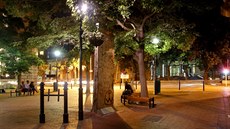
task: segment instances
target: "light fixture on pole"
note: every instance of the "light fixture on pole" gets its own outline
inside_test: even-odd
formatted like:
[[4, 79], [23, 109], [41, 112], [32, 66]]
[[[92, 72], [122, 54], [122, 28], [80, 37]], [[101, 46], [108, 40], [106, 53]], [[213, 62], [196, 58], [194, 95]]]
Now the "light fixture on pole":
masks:
[[55, 50], [54, 53], [54, 54], [56, 58], [56, 84], [54, 86], [54, 91], [57, 91], [58, 89], [58, 65], [57, 58], [60, 57], [61, 53], [59, 50]]
[[160, 40], [158, 38], [154, 37], [152, 40], [153, 45], [154, 44], [158, 44]]
[[225, 83], [227, 87], [227, 76], [229, 72], [229, 70], [228, 69], [224, 69], [223, 72], [225, 75]]
[[[155, 55], [153, 60], [152, 63], [153, 67], [152, 68], [152, 76], [153, 82], [156, 82], [154, 83], [155, 95], [159, 93], [160, 91], [160, 84], [159, 80], [157, 80], [156, 68], [157, 69], [156, 67], [157, 63], [156, 65], [157, 59], [156, 55]], [[151, 42], [152, 43], [156, 45], [161, 41], [157, 38], [155, 37], [152, 37]]]
[[79, 33], [79, 40], [80, 44], [79, 48], [80, 46], [79, 51], [79, 75], [80, 73], [79, 78], [79, 109], [78, 116], [79, 120], [83, 120], [83, 95], [82, 80], [82, 33], [83, 35], [82, 23], [84, 16], [84, 14], [82, 13], [86, 12], [87, 8], [87, 5], [80, 2], [80, 4], [82, 4], [82, 6], [81, 6], [79, 11], [80, 11], [79, 30], [80, 28]]

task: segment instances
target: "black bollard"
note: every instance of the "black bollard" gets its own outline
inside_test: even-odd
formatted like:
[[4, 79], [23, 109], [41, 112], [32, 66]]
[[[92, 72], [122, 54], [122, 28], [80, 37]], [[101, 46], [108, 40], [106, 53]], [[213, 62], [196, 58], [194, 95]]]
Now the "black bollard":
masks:
[[179, 91], [181, 86], [180, 80], [179, 78]]
[[68, 123], [69, 122], [68, 117], [68, 91], [67, 93], [68, 87], [67, 89], [68, 84], [69, 83], [65, 82], [64, 87], [64, 110], [63, 119], [63, 123]]
[[58, 96], [57, 100], [59, 103], [60, 98], [59, 100], [60, 96], [60, 89], [58, 89], [58, 93], [57, 97]]
[[205, 81], [203, 79], [203, 91], [205, 91]]
[[122, 79], [120, 79], [120, 88], [121, 90]]
[[39, 117], [40, 119], [40, 123], [45, 123], [45, 119], [44, 108], [44, 84], [45, 86], [44, 82], [41, 82], [40, 85], [40, 113]]
[[50, 89], [48, 89], [48, 95], [47, 93], [48, 99], [49, 102], [50, 94]]

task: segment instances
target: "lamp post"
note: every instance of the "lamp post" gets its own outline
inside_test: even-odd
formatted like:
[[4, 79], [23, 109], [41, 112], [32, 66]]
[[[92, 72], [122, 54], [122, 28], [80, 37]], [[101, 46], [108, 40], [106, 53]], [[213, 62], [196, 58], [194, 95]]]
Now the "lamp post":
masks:
[[83, 35], [82, 23], [84, 16], [82, 13], [86, 12], [87, 8], [87, 5], [86, 4], [82, 4], [82, 7], [80, 9], [80, 17], [79, 24], [80, 22], [79, 29], [79, 42], [80, 40], [79, 56], [80, 60], [79, 58], [79, 75], [80, 73], [79, 78], [79, 109], [78, 116], [79, 120], [83, 120], [83, 95], [82, 80], [82, 33]]
[[54, 54], [56, 58], [56, 85], [54, 85], [54, 91], [57, 91], [58, 89], [58, 64], [57, 59], [61, 54], [62, 53], [58, 50], [56, 50], [55, 49]]
[[[154, 73], [152, 76], [154, 83], [155, 81], [154, 86], [155, 90], [155, 94], [158, 94], [160, 91], [160, 81], [159, 83], [157, 79], [156, 68], [157, 63], [156, 65], [156, 63], [157, 59], [155, 54], [153, 61], [153, 63], [152, 64], [156, 67], [153, 67], [153, 72], [154, 70], [153, 74]], [[151, 39], [153, 40], [150, 42], [156, 45], [161, 41], [157, 38], [155, 37]]]
[[227, 77], [229, 70], [228, 69], [224, 69], [223, 72], [225, 75], [225, 82], [227, 88]]

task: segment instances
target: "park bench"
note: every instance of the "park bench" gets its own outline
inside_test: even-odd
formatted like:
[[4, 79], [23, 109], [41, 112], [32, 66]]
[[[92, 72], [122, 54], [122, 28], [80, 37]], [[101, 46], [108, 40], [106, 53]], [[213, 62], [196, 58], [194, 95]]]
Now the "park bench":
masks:
[[10, 97], [14, 96], [12, 95], [15, 94], [15, 96], [20, 96], [21, 95], [21, 91], [17, 89], [15, 90], [11, 90], [10, 93]]
[[17, 90], [11, 90], [10, 92], [10, 96], [12, 97], [14, 93], [15, 95], [16, 96], [21, 96], [22, 92], [25, 94], [23, 95], [27, 94], [28, 95], [32, 95], [32, 91], [30, 90], [26, 91], [22, 91], [19, 89], [15, 89]]
[[148, 103], [149, 107], [149, 108], [153, 108], [154, 106], [154, 97], [149, 98], [151, 97], [141, 97], [139, 93], [134, 93], [131, 95], [121, 95], [121, 104], [122, 102], [125, 106], [126, 100], [130, 105], [132, 101], [133, 102], [137, 102], [140, 103], [138, 102], [143, 103]]

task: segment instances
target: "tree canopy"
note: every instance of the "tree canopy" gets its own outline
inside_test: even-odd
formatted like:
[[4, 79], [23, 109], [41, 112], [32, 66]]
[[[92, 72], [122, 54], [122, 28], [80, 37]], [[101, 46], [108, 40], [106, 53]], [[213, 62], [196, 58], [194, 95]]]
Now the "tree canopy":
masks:
[[[143, 48], [145, 54], [150, 55], [162, 54], [167, 53], [172, 50], [177, 51], [193, 53], [193, 59], [198, 58], [203, 62], [203, 66], [211, 65], [210, 69], [215, 65], [223, 64], [223, 59], [227, 59], [229, 56], [229, 44], [228, 40], [229, 34], [229, 20], [220, 15], [220, 7], [223, 1], [217, 0], [177, 0], [173, 1], [169, 0], [111, 0], [96, 0], [87, 2], [92, 5], [85, 19], [89, 24], [83, 26], [85, 30], [95, 31], [95, 23], [99, 21], [101, 30], [114, 32], [115, 37], [116, 53], [116, 57], [121, 59], [126, 57], [135, 55], [135, 51], [139, 50], [139, 48]], [[0, 36], [0, 47], [12, 46], [16, 46], [21, 49], [27, 48], [30, 49], [36, 47], [44, 49], [54, 44], [62, 44], [66, 42], [75, 44], [78, 48], [79, 31], [78, 24], [79, 15], [76, 11], [76, 6], [80, 4], [80, 0], [76, 2], [72, 0], [43, 0], [39, 1], [17, 0], [0, 0]], [[156, 45], [151, 43], [152, 37], [156, 37], [160, 39], [160, 44]], [[86, 49], [89, 44], [84, 44]]]

